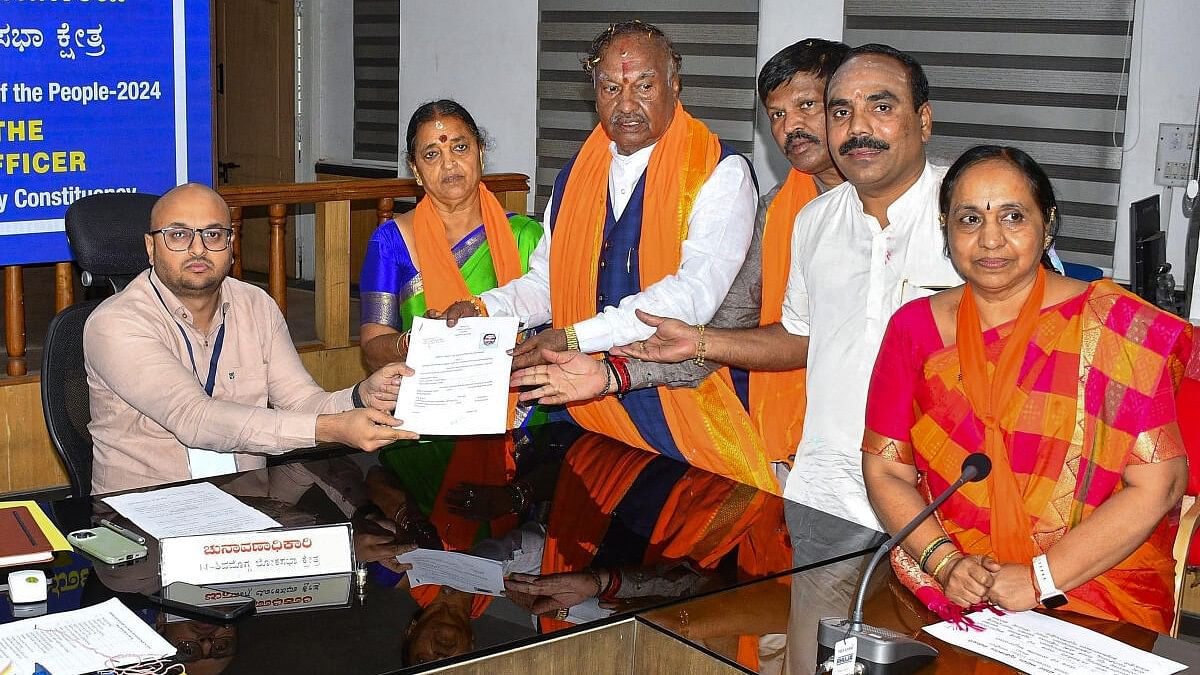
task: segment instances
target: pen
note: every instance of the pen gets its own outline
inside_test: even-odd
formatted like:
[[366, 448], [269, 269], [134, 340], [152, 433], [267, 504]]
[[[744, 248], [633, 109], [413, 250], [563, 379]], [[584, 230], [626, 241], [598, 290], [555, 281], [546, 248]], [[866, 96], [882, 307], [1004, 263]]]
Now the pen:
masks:
[[107, 519], [101, 519], [100, 524], [106, 528], [111, 530], [120, 535], [138, 544], [144, 545], [146, 541], [145, 537], [141, 536], [130, 530], [116, 524]]
[[35, 662], [34, 667], [35, 665], [32, 675], [51, 675], [51, 673], [43, 666], [39, 663]]

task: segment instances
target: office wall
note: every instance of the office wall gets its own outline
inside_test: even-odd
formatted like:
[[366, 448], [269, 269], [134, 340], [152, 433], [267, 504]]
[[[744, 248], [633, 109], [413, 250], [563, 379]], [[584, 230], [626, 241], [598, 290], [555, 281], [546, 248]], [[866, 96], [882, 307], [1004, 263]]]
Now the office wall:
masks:
[[322, 161], [347, 164], [353, 155], [353, 4], [344, 0], [310, 0], [309, 10], [302, 19], [303, 50], [300, 55], [302, 76], [307, 87], [299, 103], [302, 116], [300, 127], [302, 142], [309, 156], [301, 158], [297, 171], [297, 180], [313, 180], [313, 162]]
[[1168, 258], [1179, 285], [1184, 281], [1184, 240], [1188, 223], [1181, 210], [1182, 187], [1167, 190], [1153, 183], [1159, 123], [1193, 123], [1195, 116], [1197, 92], [1200, 87], [1200, 41], [1196, 38], [1200, 25], [1200, 4], [1192, 0], [1138, 0], [1137, 5], [1141, 27], [1135, 34], [1131, 63], [1130, 96], [1126, 120], [1125, 151], [1120, 187], [1120, 205], [1116, 239], [1114, 276], [1121, 281], [1128, 280], [1128, 206], [1130, 202], [1158, 193], [1162, 195], [1162, 223], [1168, 230]]
[[[537, 1], [529, 0], [492, 0], [486, 3], [469, 0], [404, 0], [401, 17], [400, 113], [402, 137], [412, 111], [424, 101], [446, 97], [461, 102], [492, 138], [494, 145], [487, 157], [487, 172], [518, 172], [533, 176], [535, 168], [536, 102]], [[400, 167], [401, 175], [408, 175], [407, 165]]]

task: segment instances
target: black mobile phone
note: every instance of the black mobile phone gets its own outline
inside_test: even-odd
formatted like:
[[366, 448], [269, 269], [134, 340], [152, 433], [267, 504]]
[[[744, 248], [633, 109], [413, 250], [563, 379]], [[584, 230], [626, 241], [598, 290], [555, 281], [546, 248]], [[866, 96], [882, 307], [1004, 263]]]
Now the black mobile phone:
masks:
[[255, 605], [253, 598], [217, 589], [199, 586], [182, 582], [175, 582], [163, 588], [158, 593], [144, 595], [152, 602], [183, 616], [231, 621], [254, 613]]

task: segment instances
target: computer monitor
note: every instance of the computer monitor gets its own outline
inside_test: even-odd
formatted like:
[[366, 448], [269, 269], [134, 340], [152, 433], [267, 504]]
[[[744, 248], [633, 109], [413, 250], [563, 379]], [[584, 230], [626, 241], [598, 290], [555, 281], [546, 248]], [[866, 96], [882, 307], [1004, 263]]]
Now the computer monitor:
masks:
[[1165, 237], [1160, 228], [1160, 199], [1158, 194], [1133, 202], [1130, 206], [1129, 232], [1130, 236], [1130, 291], [1152, 302], [1154, 301], [1154, 278], [1158, 265], [1165, 261]]

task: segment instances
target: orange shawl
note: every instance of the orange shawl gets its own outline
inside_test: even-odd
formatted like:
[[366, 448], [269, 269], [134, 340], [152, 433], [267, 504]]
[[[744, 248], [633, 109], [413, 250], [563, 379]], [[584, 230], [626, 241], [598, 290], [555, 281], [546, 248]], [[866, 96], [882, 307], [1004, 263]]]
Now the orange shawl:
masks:
[[[427, 306], [431, 310], [443, 311], [454, 302], [473, 297], [446, 240], [445, 227], [430, 198], [426, 196], [417, 204], [414, 214], [415, 245]], [[501, 286], [522, 275], [520, 254], [505, 210], [493, 193], [480, 181], [478, 188], [485, 232], [498, 284]]]
[[[762, 291], [759, 326], [765, 326], [780, 322], [790, 268], [792, 233], [795, 219], [801, 208], [818, 195], [816, 183], [810, 175], [792, 169], [767, 210], [762, 240]], [[778, 372], [751, 371], [749, 375], [750, 414], [755, 427], [763, 438], [768, 455], [772, 462], [790, 461], [801, 439], [806, 402], [806, 368]]]
[[[687, 238], [690, 213], [700, 189], [720, 160], [721, 150], [718, 138], [677, 104], [671, 124], [652, 152], [646, 172], [646, 184], [639, 249], [642, 290], [679, 270], [683, 241]], [[596, 294], [607, 201], [608, 174], [611, 161], [608, 137], [598, 125], [584, 144], [573, 165], [558, 208], [557, 225], [550, 253], [550, 285], [554, 327], [562, 328], [596, 315]], [[693, 389], [658, 388], [664, 414], [677, 446], [691, 464], [776, 493], [778, 489], [762, 445], [736, 395], [727, 371], [722, 370]], [[569, 405], [572, 417], [585, 428], [616, 438], [629, 445], [652, 451], [618, 400], [607, 397]]]

